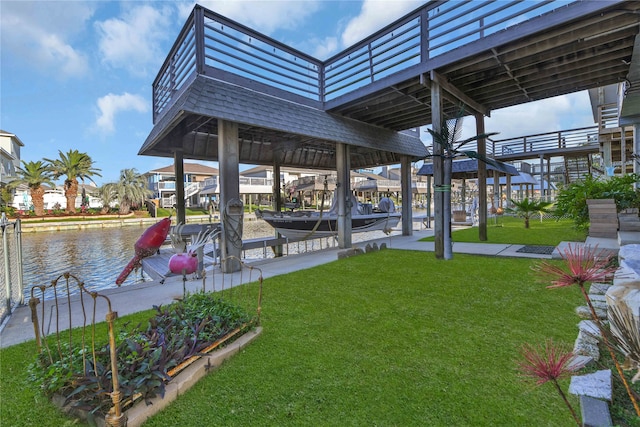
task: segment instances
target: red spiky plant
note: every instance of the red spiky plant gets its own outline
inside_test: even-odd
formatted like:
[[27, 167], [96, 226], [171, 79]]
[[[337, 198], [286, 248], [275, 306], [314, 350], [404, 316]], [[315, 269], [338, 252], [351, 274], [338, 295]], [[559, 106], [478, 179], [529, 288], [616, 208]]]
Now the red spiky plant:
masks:
[[528, 344], [524, 344], [520, 350], [523, 360], [518, 362], [519, 369], [524, 378], [533, 379], [538, 386], [548, 382], [552, 383], [570, 411], [578, 426], [581, 426], [581, 422], [576, 412], [568, 400], [558, 382], [561, 379], [567, 377], [584, 366], [582, 363], [572, 363], [574, 358], [574, 353], [561, 345], [553, 342], [553, 340], [549, 339], [542, 345], [535, 346]]
[[610, 280], [617, 269], [611, 262], [612, 255], [607, 256], [595, 246], [579, 245], [569, 245], [561, 254], [565, 264], [560, 265], [543, 261], [533, 266], [534, 271], [538, 272], [541, 277], [549, 279], [552, 284], [546, 288], [557, 288], [578, 286], [587, 304], [594, 322], [600, 330], [603, 342], [607, 348], [621, 380], [638, 416], [640, 416], [640, 408], [633, 392], [630, 387], [617, 358], [613, 347], [608, 338], [607, 332], [597, 314], [587, 292], [586, 285], [592, 283]]

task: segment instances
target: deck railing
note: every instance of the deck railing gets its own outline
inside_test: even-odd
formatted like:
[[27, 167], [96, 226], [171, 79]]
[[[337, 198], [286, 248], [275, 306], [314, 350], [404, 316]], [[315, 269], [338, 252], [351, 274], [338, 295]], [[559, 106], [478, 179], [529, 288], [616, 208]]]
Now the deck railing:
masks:
[[572, 0], [550, 0], [532, 2], [509, 1], [430, 1], [399, 20], [325, 61], [321, 61], [200, 6], [196, 6], [184, 26], [153, 83], [153, 119], [155, 123], [198, 73], [304, 103], [316, 106], [386, 78], [388, 84], [416, 75], [416, 67], [453, 50], [576, 1]]
[[610, 129], [619, 127], [619, 111], [618, 104], [614, 103], [604, 104], [598, 108], [598, 121], [601, 130]]
[[204, 8], [197, 5], [191, 14], [157, 76], [153, 84], [154, 123], [184, 89], [186, 85], [195, 74], [203, 74], [233, 83], [251, 83], [246, 86], [259, 87], [264, 91], [271, 92], [276, 89], [292, 95], [297, 99], [319, 101], [321, 90], [321, 61]]
[[240, 177], [239, 180], [239, 184], [241, 185], [254, 186], [272, 186], [273, 184], [273, 179], [269, 178], [253, 177]]
[[503, 156], [518, 155], [561, 149], [573, 148], [588, 145], [598, 145], [598, 126], [587, 127], [537, 134], [497, 140], [492, 140], [487, 145], [487, 151], [492, 153], [495, 158], [499, 158]]

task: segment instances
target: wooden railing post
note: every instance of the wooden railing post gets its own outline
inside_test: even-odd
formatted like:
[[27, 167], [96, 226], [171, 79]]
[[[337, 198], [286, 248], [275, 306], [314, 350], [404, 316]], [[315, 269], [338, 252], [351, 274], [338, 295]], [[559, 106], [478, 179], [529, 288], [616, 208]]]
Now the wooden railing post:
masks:
[[196, 69], [196, 74], [203, 74], [204, 72], [205, 59], [204, 28], [204, 11], [202, 7], [197, 4], [194, 9], [194, 15], [195, 41]]

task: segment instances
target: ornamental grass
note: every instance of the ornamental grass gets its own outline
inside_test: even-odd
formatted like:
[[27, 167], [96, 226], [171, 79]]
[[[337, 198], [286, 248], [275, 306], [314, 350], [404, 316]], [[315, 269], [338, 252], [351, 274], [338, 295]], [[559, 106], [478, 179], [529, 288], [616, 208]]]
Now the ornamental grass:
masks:
[[564, 345], [556, 343], [552, 339], [547, 339], [543, 345], [538, 345], [524, 344], [521, 350], [522, 360], [518, 362], [519, 369], [525, 379], [534, 380], [536, 385], [540, 385], [551, 382], [567, 407], [578, 426], [582, 425], [581, 421], [566, 395], [559, 382], [561, 379], [569, 377], [584, 366], [581, 364], [573, 363], [574, 355], [571, 350], [567, 349]]
[[616, 350], [609, 337], [609, 332], [598, 316], [590, 298], [586, 285], [611, 280], [617, 268], [612, 262], [611, 256], [604, 256], [597, 246], [573, 245], [569, 244], [561, 254], [564, 263], [560, 264], [543, 261], [536, 264], [533, 268], [539, 275], [542, 280], [547, 279], [551, 284], [546, 287], [550, 289], [557, 288], [578, 287], [589, 309], [593, 321], [599, 329], [602, 341], [608, 351], [620, 379], [636, 412], [637, 416], [640, 417], [640, 407], [637, 402], [636, 393], [629, 384], [616, 354]]

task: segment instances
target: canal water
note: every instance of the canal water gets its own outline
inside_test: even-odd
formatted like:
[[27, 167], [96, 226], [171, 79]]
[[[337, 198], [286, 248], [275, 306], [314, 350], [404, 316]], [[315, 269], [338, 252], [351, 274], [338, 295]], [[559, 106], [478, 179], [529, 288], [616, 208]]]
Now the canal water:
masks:
[[[95, 291], [119, 287], [115, 283], [116, 278], [134, 255], [134, 244], [148, 226], [128, 226], [119, 228], [95, 229], [49, 232], [22, 232], [24, 293], [26, 302], [31, 297], [30, 290], [34, 285], [47, 285], [65, 272], [70, 272], [79, 278], [89, 290]], [[286, 255], [296, 254], [335, 246], [335, 239], [318, 239], [305, 242], [292, 243], [283, 249]], [[265, 221], [245, 221], [243, 225], [243, 239], [273, 236], [274, 231]], [[381, 230], [353, 235], [353, 243], [386, 236]], [[132, 273], [121, 286], [125, 286], [150, 280], [141, 270]], [[261, 249], [247, 251], [243, 255], [248, 259], [264, 258], [265, 252]], [[273, 253], [267, 249], [265, 257], [273, 257]]]

